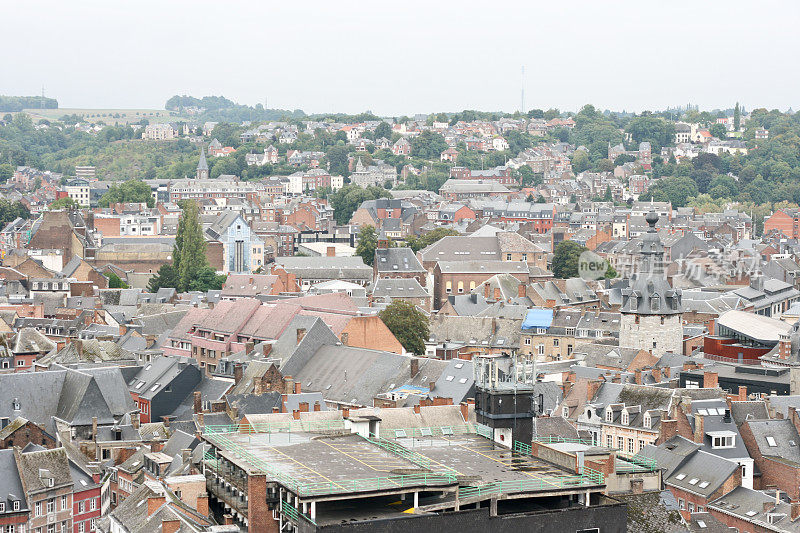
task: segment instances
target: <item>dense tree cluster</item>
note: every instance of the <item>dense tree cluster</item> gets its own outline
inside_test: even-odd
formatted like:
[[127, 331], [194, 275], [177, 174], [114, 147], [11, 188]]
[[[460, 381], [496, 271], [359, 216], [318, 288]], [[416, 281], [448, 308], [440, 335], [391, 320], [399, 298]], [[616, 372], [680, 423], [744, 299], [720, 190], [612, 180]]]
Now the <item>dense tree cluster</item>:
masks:
[[412, 304], [403, 300], [395, 300], [378, 314], [380, 318], [403, 346], [406, 351], [422, 356], [425, 352], [425, 342], [429, 337], [429, 325], [427, 316]]
[[328, 196], [329, 204], [334, 210], [334, 216], [338, 224], [344, 224], [348, 223], [353, 214], [364, 201], [377, 199], [382, 197], [389, 198], [390, 196], [389, 192], [379, 187], [372, 187], [362, 188], [354, 184], [349, 184]]
[[113, 204], [118, 203], [145, 203], [150, 207], [155, 206], [155, 201], [151, 193], [151, 188], [147, 184], [140, 180], [129, 180], [124, 182], [111, 185], [106, 193], [99, 199], [98, 204], [101, 207], [108, 207]]

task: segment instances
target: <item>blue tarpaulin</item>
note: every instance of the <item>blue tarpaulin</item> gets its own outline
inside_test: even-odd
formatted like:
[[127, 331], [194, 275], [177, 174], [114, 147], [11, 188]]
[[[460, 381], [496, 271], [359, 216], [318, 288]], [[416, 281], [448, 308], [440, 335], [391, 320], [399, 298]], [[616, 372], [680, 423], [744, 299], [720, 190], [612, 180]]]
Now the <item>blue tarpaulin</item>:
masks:
[[553, 309], [530, 309], [527, 313], [522, 325], [522, 330], [537, 328], [549, 328], [553, 320]]

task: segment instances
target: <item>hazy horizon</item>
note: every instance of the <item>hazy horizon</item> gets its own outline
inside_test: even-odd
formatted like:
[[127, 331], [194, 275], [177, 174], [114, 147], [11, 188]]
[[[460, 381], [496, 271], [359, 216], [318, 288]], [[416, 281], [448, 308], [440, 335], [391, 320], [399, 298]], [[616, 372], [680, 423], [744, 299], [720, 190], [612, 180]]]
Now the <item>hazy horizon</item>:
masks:
[[464, 2], [406, 2], [398, 7], [367, 7], [356, 2], [263, 5], [244, 2], [140, 2], [120, 5], [92, 0], [79, 5], [44, 0], [5, 5], [7, 25], [0, 41], [10, 53], [4, 55], [0, 94], [28, 96], [41, 94], [58, 99], [61, 108], [160, 108], [175, 93], [194, 96], [221, 95], [239, 103], [315, 113], [356, 113], [369, 110], [383, 117], [468, 109], [511, 112], [519, 109], [524, 64], [525, 109], [553, 107], [575, 112], [585, 103], [616, 111], [658, 110], [690, 103], [704, 109], [729, 109], [738, 101], [748, 109], [759, 107], [785, 109], [800, 107], [800, 75], [788, 60], [800, 43], [795, 27], [800, 18], [800, 4], [771, 1], [754, 5], [738, 1], [715, 3], [674, 2], [668, 5], [629, 2], [513, 5]]

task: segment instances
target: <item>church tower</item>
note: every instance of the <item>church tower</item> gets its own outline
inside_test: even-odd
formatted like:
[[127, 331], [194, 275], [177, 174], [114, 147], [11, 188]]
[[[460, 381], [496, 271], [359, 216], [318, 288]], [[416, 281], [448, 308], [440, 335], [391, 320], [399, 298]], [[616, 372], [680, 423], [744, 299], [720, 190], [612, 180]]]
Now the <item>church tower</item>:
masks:
[[651, 212], [645, 218], [650, 227], [642, 237], [640, 270], [631, 276], [628, 287], [622, 290], [621, 318], [619, 343], [620, 347], [633, 348], [650, 351], [655, 355], [661, 355], [667, 352], [681, 354], [683, 341], [681, 292], [672, 288], [667, 281], [664, 270], [664, 248], [655, 226], [659, 219], [657, 213]]
[[205, 154], [204, 148], [201, 148], [201, 155], [198, 164], [196, 172], [196, 177], [198, 180], [203, 179], [209, 179], [209, 169]]

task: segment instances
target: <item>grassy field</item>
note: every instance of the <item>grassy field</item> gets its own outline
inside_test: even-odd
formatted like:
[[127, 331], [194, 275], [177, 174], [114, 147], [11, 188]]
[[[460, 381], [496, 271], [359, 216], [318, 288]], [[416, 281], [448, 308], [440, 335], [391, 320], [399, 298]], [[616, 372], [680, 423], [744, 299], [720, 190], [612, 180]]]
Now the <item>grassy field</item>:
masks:
[[29, 114], [35, 122], [40, 119], [57, 120], [63, 116], [75, 114], [82, 115], [87, 122], [96, 122], [101, 121], [108, 124], [137, 122], [143, 118], [147, 118], [151, 123], [158, 122], [176, 121], [181, 118], [176, 114], [171, 116], [170, 111], [154, 109], [99, 109], [77, 108], [59, 108], [57, 109], [26, 109], [22, 112]]

